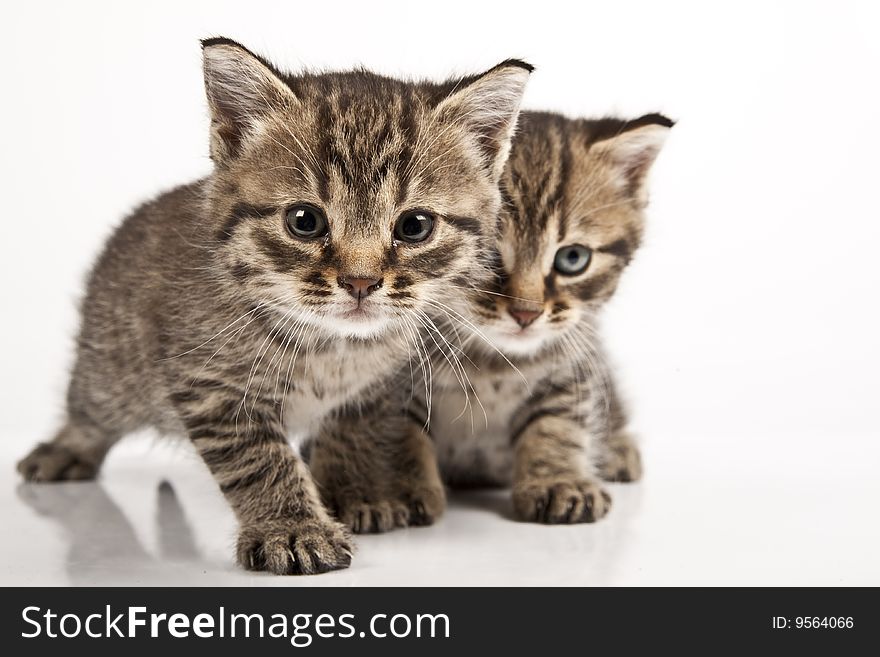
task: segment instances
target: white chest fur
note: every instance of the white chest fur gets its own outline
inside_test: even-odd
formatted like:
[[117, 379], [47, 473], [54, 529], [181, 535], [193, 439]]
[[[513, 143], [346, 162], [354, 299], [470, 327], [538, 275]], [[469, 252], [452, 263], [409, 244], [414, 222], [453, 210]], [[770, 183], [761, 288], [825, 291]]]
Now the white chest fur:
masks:
[[354, 400], [373, 386], [382, 383], [395, 372], [401, 358], [392, 346], [383, 344], [365, 345], [340, 340], [332, 349], [317, 353], [307, 353], [302, 360], [297, 362], [292, 380], [293, 387], [284, 400], [284, 423], [289, 435], [294, 436], [313, 435], [320, 423], [334, 408]]
[[431, 435], [435, 442], [441, 469], [450, 482], [461, 485], [490, 484], [506, 485], [510, 480], [513, 463], [513, 450], [511, 446], [511, 421], [514, 415], [531, 394], [526, 382], [512, 371], [492, 375], [473, 370], [468, 372], [473, 390], [469, 388], [467, 396], [457, 378], [447, 371], [435, 375], [430, 424]]

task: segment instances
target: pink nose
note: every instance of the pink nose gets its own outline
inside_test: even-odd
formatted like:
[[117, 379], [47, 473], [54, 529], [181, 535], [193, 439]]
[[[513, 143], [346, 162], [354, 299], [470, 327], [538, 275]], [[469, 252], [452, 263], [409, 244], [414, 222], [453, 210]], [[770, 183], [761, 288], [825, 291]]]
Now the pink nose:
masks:
[[535, 321], [542, 313], [544, 311], [539, 311], [510, 308], [509, 313], [522, 328], [525, 328]]
[[340, 276], [337, 280], [340, 287], [342, 287], [354, 298], [359, 299], [370, 295], [382, 285], [382, 279], [373, 278], [347, 277]]

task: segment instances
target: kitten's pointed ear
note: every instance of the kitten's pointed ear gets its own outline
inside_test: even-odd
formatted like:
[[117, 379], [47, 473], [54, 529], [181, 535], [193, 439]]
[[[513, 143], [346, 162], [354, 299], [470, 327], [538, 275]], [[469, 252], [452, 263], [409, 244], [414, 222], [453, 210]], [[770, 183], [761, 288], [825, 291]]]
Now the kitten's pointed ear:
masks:
[[607, 160], [615, 170], [619, 183], [643, 205], [648, 199], [644, 184], [648, 173], [663, 145], [674, 122], [662, 115], [651, 114], [627, 123], [620, 133], [597, 142], [591, 147], [591, 152], [599, 155]]
[[503, 62], [486, 72], [459, 85], [437, 106], [436, 111], [444, 120], [461, 121], [473, 134], [496, 182], [500, 180], [510, 149], [511, 141], [516, 125], [523, 93], [533, 67], [523, 61], [510, 59]]
[[225, 38], [213, 38], [202, 41], [205, 85], [212, 118], [211, 139], [211, 156], [216, 162], [220, 163], [237, 156], [246, 137], [255, 130], [271, 111], [291, 106], [297, 98], [271, 65], [236, 42]]

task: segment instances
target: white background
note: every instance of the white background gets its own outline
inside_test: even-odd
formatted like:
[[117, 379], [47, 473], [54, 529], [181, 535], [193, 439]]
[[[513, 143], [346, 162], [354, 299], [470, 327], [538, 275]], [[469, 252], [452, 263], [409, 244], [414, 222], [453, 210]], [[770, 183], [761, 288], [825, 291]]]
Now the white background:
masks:
[[[232, 36], [286, 68], [344, 68], [361, 64], [383, 73], [433, 77], [482, 70], [509, 56], [522, 57], [536, 66], [524, 106], [581, 115], [665, 113], [678, 121], [654, 169], [647, 241], [607, 314], [606, 333], [645, 446], [648, 477], [638, 492], [642, 505], [628, 520], [635, 554], [608, 583], [880, 583], [880, 570], [872, 557], [880, 548], [875, 506], [880, 499], [877, 413], [880, 319], [877, 298], [880, 215], [877, 194], [880, 106], [880, 22], [876, 2], [755, 2], [471, 2], [294, 2], [4, 3], [0, 12], [3, 80], [0, 107], [0, 183], [2, 187], [2, 363], [0, 427], [3, 495], [15, 497], [11, 461], [51, 432], [60, 415], [83, 278], [102, 241], [126, 213], [153, 194], [208, 173], [206, 110], [200, 68], [200, 37]], [[33, 532], [50, 532], [21, 507], [3, 506]], [[389, 581], [380, 567], [374, 582]]]

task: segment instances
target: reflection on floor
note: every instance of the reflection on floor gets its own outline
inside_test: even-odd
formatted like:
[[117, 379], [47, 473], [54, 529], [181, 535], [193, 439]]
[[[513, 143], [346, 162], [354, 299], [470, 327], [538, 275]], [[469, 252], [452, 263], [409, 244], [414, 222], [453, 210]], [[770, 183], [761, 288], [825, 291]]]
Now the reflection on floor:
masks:
[[878, 545], [876, 522], [867, 522], [877, 496], [876, 479], [849, 480], [831, 496], [810, 477], [781, 485], [777, 478], [753, 471], [748, 481], [717, 475], [674, 471], [675, 457], [647, 457], [657, 467], [643, 484], [612, 486], [613, 508], [608, 517], [595, 525], [550, 527], [513, 522], [505, 491], [485, 491], [451, 495], [449, 512], [437, 525], [357, 538], [357, 549], [351, 569], [313, 577], [276, 577], [242, 571], [232, 562], [235, 520], [204, 467], [187, 450], [134, 442], [114, 450], [99, 481], [89, 483], [23, 484], [13, 475], [13, 456], [0, 459], [0, 498], [5, 518], [0, 585], [297, 585], [515, 585], [720, 584], [880, 584], [880, 568], [874, 558]]

